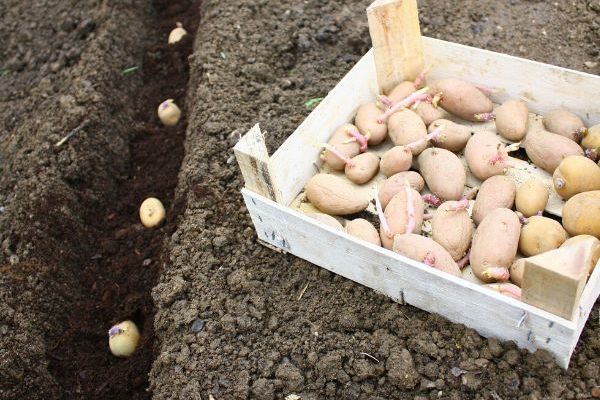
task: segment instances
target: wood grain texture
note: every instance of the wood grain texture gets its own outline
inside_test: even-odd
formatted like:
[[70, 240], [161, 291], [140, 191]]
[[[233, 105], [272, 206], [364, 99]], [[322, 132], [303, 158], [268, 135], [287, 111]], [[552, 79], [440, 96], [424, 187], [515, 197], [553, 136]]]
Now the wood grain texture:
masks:
[[273, 179], [275, 175], [271, 166], [271, 163], [265, 143], [263, 134], [258, 124], [257, 124], [239, 140], [234, 149], [234, 153], [243, 176], [247, 188], [268, 198], [277, 201], [281, 201], [281, 193], [276, 186], [275, 180]]
[[377, 79], [381, 92], [387, 94], [399, 83], [406, 80], [413, 80], [424, 70], [423, 51], [418, 15], [417, 0], [376, 0], [367, 9], [367, 14], [370, 34], [373, 46], [375, 63], [377, 72]]
[[520, 347], [532, 351], [536, 349], [546, 349], [554, 355], [559, 365], [566, 368], [579, 336], [578, 328], [585, 322], [594, 302], [589, 297], [597, 294], [599, 267], [583, 292], [581, 306], [586, 310], [574, 321], [570, 321], [503, 295], [463, 279], [458, 278], [424, 265], [331, 228], [296, 211], [280, 205], [245, 189], [242, 192], [260, 240], [375, 290], [388, 296], [398, 302], [410, 304], [426, 311], [441, 315], [454, 322], [463, 324], [476, 330], [484, 336], [513, 341]]

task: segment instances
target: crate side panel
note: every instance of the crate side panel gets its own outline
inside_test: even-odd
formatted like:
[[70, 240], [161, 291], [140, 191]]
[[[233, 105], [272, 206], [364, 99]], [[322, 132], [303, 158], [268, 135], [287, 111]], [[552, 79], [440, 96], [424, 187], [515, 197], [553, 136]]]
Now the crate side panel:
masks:
[[332, 133], [342, 124], [352, 121], [357, 110], [361, 104], [374, 101], [379, 93], [372, 50], [370, 50], [328, 94], [305, 120], [271, 157], [273, 170], [276, 171], [276, 185], [281, 191], [281, 203], [288, 206], [294, 198], [301, 190], [309, 179], [316, 173], [317, 169], [313, 162], [319, 159], [319, 153], [323, 150], [317, 147], [318, 143], [327, 142]]
[[[579, 337], [588, 319], [591, 315], [592, 309], [600, 294], [600, 260], [599, 260], [585, 287], [581, 297], [581, 301], [579, 309], [579, 314], [576, 321], [577, 321], [576, 336]], [[600, 319], [600, 314], [596, 318]]]
[[260, 239], [306, 260], [373, 289], [390, 297], [396, 301], [408, 303], [426, 311], [439, 314], [454, 322], [463, 324], [476, 330], [483, 336], [515, 341], [519, 347], [531, 350], [542, 348], [554, 354], [559, 364], [566, 368], [573, 348], [578, 338], [574, 336], [576, 326], [571, 322], [458, 278], [443, 273], [384, 249], [377, 247], [325, 226], [303, 215], [246, 190], [242, 190]]
[[600, 122], [600, 100], [597, 95], [600, 91], [600, 76], [593, 75], [516, 57], [426, 37], [423, 37], [424, 44], [425, 62], [432, 67], [427, 75], [429, 79], [451, 77], [460, 78], [484, 86], [499, 88], [501, 91], [491, 96], [494, 101], [500, 103], [509, 98], [520, 98], [527, 101], [531, 111], [542, 114], [557, 108], [563, 107], [577, 113], [589, 127]]

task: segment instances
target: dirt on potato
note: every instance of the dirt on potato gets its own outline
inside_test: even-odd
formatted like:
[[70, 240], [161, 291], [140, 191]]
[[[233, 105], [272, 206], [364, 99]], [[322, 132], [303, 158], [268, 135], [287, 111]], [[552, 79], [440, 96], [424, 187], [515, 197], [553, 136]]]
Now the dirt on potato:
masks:
[[[238, 189], [244, 185], [231, 149], [241, 134], [259, 121], [272, 151], [308, 116], [307, 100], [324, 96], [370, 47], [365, 9], [371, 1], [208, 0], [200, 1], [125, 0], [5, 0], [0, 7], [0, 127], [0, 315], [0, 398], [81, 398], [282, 399], [293, 393], [304, 399], [513, 399], [590, 399], [600, 384], [600, 331], [597, 304], [586, 326], [567, 372], [558, 368], [546, 352], [531, 354], [410, 306], [400, 305], [375, 292], [290, 255], [280, 254], [260, 246]], [[600, 74], [600, 5], [599, 1], [420, 1], [421, 27], [425, 35]], [[132, 317], [142, 329], [142, 348], [129, 360], [116, 359], [108, 353], [106, 332], [112, 322]], [[141, 229], [136, 208], [146, 196], [159, 196], [167, 208], [168, 223], [155, 232]], [[154, 113], [159, 102], [174, 97], [186, 116], [174, 131], [162, 128]], [[164, 44], [169, 31], [180, 20], [192, 35], [174, 49]], [[60, 147], [54, 145], [71, 132], [76, 132]], [[124, 74], [123, 70], [137, 65], [140, 69]]]

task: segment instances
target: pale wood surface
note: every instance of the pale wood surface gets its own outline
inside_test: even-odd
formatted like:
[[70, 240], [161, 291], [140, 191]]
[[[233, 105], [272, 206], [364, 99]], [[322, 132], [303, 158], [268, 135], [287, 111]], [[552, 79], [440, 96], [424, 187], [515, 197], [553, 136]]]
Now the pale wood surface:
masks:
[[378, 82], [381, 92], [387, 94], [399, 83], [406, 80], [413, 80], [424, 70], [423, 49], [418, 16], [417, 0], [376, 0], [367, 9], [368, 24], [373, 47]]
[[241, 138], [234, 148], [234, 153], [245, 181], [245, 186], [251, 190], [277, 202], [281, 200], [281, 193], [274, 184], [273, 180], [274, 174], [264, 139], [263, 135], [257, 123], [248, 133]]
[[[575, 323], [468, 281], [444, 273], [331, 228], [296, 211], [271, 201], [244, 189], [243, 193], [246, 204], [256, 228], [259, 239], [354, 281], [374, 289], [399, 302], [405, 302], [426, 311], [439, 314], [456, 323], [461, 323], [474, 329], [484, 336], [515, 341], [519, 347], [531, 350], [543, 348], [553, 353], [561, 367], [566, 368], [578, 338], [576, 331], [580, 323], [585, 322], [582, 317]], [[587, 307], [585, 318], [594, 303], [583, 297], [581, 305]]]
[[580, 302], [580, 298], [588, 276], [588, 268], [592, 254], [594, 244], [588, 241], [564, 247], [527, 258], [525, 262], [522, 289], [522, 301], [540, 308], [569, 320], [575, 318]]

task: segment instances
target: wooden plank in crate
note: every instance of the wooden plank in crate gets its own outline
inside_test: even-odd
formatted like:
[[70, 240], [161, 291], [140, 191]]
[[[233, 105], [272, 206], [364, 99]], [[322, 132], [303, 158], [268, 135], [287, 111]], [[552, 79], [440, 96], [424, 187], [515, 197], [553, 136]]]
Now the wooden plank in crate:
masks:
[[573, 322], [503, 295], [481, 286], [436, 270], [380, 247], [375, 246], [322, 224], [303, 214], [258, 195], [244, 188], [242, 193], [260, 240], [391, 297], [394, 301], [410, 304], [426, 311], [439, 314], [454, 322], [463, 324], [474, 329], [484, 336], [514, 341], [519, 347], [531, 350], [546, 349], [554, 355], [559, 365], [566, 368], [581, 331], [600, 288], [600, 266], [596, 268], [583, 293], [581, 307], [583, 311]]

